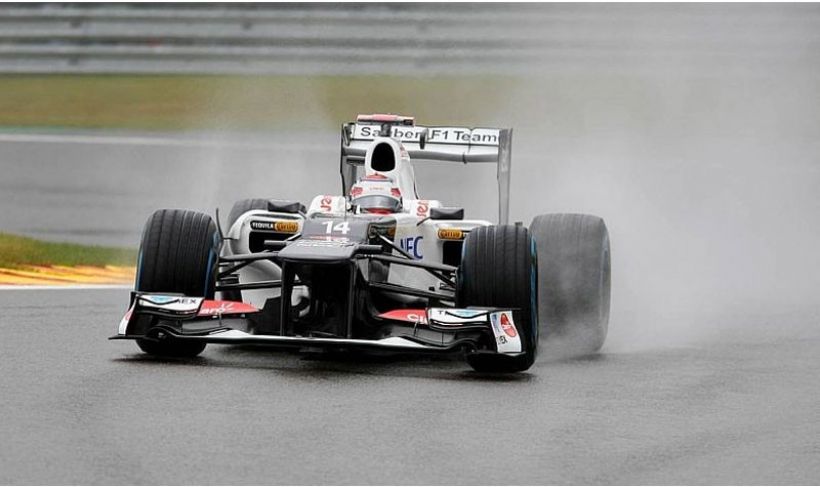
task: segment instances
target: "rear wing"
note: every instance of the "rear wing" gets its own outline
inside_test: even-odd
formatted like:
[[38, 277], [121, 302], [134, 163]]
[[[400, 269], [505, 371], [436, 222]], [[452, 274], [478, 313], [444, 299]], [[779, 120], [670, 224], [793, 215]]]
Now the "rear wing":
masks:
[[391, 137], [401, 142], [413, 162], [455, 162], [467, 164], [480, 163], [495, 163], [497, 167], [498, 195], [499, 199], [499, 224], [507, 224], [509, 219], [509, 197], [512, 129], [451, 127], [428, 127], [411, 125], [405, 120], [397, 121], [370, 120], [364, 121], [360, 118], [360, 122], [348, 122], [341, 127], [341, 162], [340, 167], [344, 194], [347, 194], [356, 180], [357, 167], [364, 164], [366, 150], [374, 139], [389, 130]]

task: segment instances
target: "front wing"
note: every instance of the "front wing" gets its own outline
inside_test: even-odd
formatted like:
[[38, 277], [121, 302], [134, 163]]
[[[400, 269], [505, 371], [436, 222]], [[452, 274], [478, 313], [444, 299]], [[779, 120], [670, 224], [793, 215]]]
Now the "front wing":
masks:
[[[515, 356], [523, 352], [520, 336], [515, 324], [517, 310], [489, 308], [449, 308], [399, 309], [380, 314], [376, 319], [393, 329], [408, 331], [375, 339], [307, 336], [290, 336], [254, 333], [254, 322], [261, 317], [263, 311], [245, 303], [230, 301], [216, 301], [178, 295], [143, 293], [132, 293], [132, 305], [120, 324], [117, 335], [111, 336], [111, 340], [169, 340], [192, 341], [219, 344], [242, 344], [265, 345], [284, 348], [311, 348], [426, 353], [448, 353], [477, 350], [480, 345], [476, 336], [481, 334], [463, 332], [482, 331], [494, 338], [494, 352]], [[430, 332], [440, 334], [442, 340], [430, 340]]]

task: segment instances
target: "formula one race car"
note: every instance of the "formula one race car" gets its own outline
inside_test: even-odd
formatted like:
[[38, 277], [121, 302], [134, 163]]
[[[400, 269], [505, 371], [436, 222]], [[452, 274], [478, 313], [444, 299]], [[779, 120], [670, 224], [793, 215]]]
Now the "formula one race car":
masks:
[[[343, 195], [317, 195], [307, 208], [297, 200], [249, 199], [237, 202], [230, 213], [226, 234], [212, 217], [196, 211], [158, 209], [146, 223], [139, 252], [136, 282], [130, 305], [114, 339], [133, 339], [146, 354], [183, 357], [199, 355], [207, 344], [263, 344], [304, 349], [365, 350], [425, 353], [461, 353], [476, 371], [511, 372], [527, 370], [535, 360], [540, 337], [576, 336], [576, 353], [598, 351], [605, 339], [609, 314], [610, 266], [608, 232], [601, 218], [586, 215], [556, 214], [536, 216], [529, 228], [508, 224], [511, 129], [416, 126], [413, 118], [391, 115], [366, 115], [342, 126], [341, 165]], [[412, 161], [420, 163], [497, 163], [500, 224], [464, 218], [464, 210], [418, 196]]]

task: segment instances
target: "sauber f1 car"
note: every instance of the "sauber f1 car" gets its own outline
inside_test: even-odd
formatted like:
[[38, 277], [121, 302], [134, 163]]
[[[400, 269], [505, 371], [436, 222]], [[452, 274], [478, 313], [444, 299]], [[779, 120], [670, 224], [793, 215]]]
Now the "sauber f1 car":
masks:
[[[508, 223], [512, 129], [417, 126], [412, 118], [393, 115], [363, 115], [341, 127], [341, 163], [342, 195], [317, 195], [306, 208], [301, 202], [273, 199], [245, 199], [234, 204], [224, 234], [218, 219], [196, 211], [165, 209], [154, 212], [145, 225], [138, 257], [136, 282], [129, 309], [112, 339], [135, 340], [141, 350], [151, 355], [189, 357], [201, 353], [208, 344], [256, 344], [312, 350], [320, 349], [462, 354], [474, 369], [484, 372], [515, 372], [529, 369], [536, 357], [540, 338], [572, 337], [561, 341], [582, 354], [599, 350], [605, 339], [609, 313], [610, 265], [608, 231], [599, 217], [574, 214], [537, 215], [529, 227]], [[464, 218], [464, 210], [418, 196], [413, 164], [449, 163], [497, 163], [500, 224]]]

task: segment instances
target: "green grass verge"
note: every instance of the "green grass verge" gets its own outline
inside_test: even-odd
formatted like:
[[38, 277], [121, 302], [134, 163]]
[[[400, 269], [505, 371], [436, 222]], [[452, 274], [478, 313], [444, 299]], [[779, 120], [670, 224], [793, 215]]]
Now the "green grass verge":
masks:
[[683, 113], [702, 113], [695, 109], [710, 110], [714, 104], [746, 103], [742, 91], [733, 86], [715, 92], [705, 80], [673, 80], [632, 76], [552, 73], [528, 76], [324, 76], [118, 75], [0, 75], [0, 129], [112, 129], [151, 131], [205, 130], [226, 131], [277, 131], [307, 129], [335, 129], [358, 114], [390, 112], [416, 116], [424, 125], [442, 125], [514, 127], [517, 132], [530, 131], [532, 137], [574, 137], [615, 130], [628, 126], [650, 131], [663, 126], [673, 132], [704, 124], [705, 120], [668, 115]]
[[106, 265], [133, 266], [136, 261], [136, 251], [131, 249], [97, 246], [89, 246], [74, 244], [45, 242], [30, 238], [0, 232], [0, 268], [18, 268], [33, 265], [83, 265], [102, 266]]
[[355, 76], [224, 76], [54, 75], [0, 75], [0, 126], [15, 127], [111, 128], [149, 130], [211, 129], [222, 130], [257, 130], [289, 128], [335, 128], [358, 113], [388, 112], [413, 114], [427, 123], [487, 123], [487, 117], [503, 106], [510, 86], [519, 82], [510, 77], [473, 77], [461, 76], [439, 77]]

